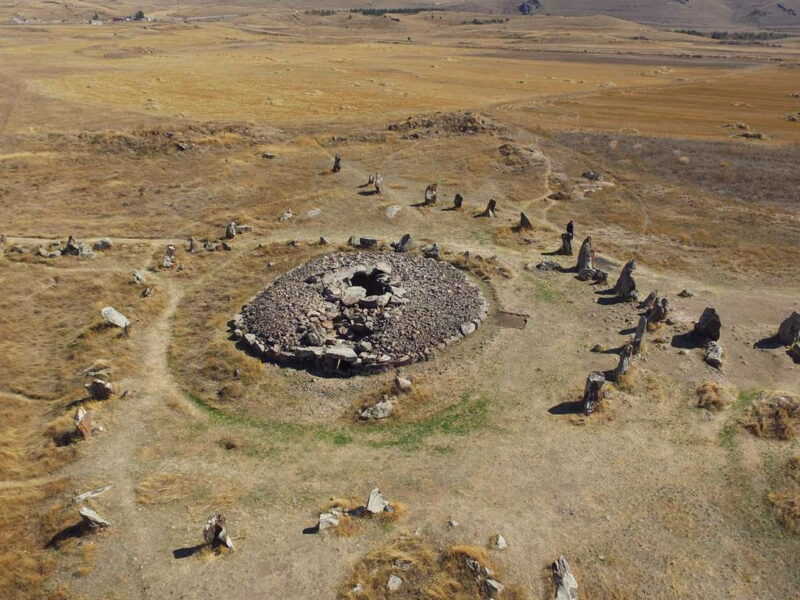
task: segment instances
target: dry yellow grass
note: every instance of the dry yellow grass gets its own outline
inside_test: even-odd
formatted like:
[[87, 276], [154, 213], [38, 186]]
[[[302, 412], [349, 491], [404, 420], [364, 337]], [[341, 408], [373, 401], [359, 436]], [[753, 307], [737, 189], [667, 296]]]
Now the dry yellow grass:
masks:
[[697, 399], [697, 405], [698, 407], [717, 412], [722, 410], [728, 406], [733, 402], [734, 397], [730, 389], [716, 382], [710, 381], [706, 381], [699, 386], [695, 392]]
[[792, 395], [775, 392], [761, 394], [761, 396], [745, 414], [742, 421], [745, 428], [758, 437], [773, 438], [781, 440], [789, 440], [795, 437], [800, 426], [800, 399]]
[[180, 500], [185, 499], [189, 493], [191, 486], [187, 478], [179, 474], [175, 473], [159, 472], [146, 477], [136, 486], [136, 501], [141, 504], [151, 505], [156, 504], [163, 504]]
[[356, 564], [346, 583], [336, 597], [345, 600], [385, 598], [387, 594], [386, 585], [391, 574], [403, 579], [400, 589], [392, 593], [392, 598], [428, 598], [432, 600], [477, 600], [484, 597], [476, 576], [466, 565], [465, 559], [470, 559], [491, 570], [493, 578], [504, 584], [503, 597], [520, 600], [528, 597], [519, 588], [504, 581], [502, 570], [490, 560], [483, 548], [469, 545], [456, 545], [446, 549], [417, 536], [402, 535], [373, 551]]

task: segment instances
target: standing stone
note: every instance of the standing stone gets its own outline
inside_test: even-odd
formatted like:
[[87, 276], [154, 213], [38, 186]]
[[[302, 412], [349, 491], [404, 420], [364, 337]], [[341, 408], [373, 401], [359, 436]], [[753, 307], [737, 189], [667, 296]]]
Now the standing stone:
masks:
[[392, 246], [397, 253], [407, 252], [412, 249], [414, 244], [412, 236], [410, 234], [406, 234], [402, 236], [399, 242], [393, 243], [392, 242]]
[[561, 235], [562, 245], [558, 253], [562, 255], [569, 256], [573, 256], [572, 241], [572, 236], [568, 233], [562, 233]]
[[529, 231], [533, 229], [533, 226], [529, 219], [524, 212], [520, 212], [520, 221], [518, 227], [521, 230]]
[[175, 263], [175, 247], [172, 245], [168, 245], [166, 251], [165, 256], [162, 262], [162, 268], [172, 268]]
[[432, 205], [436, 204], [437, 200], [437, 190], [438, 184], [434, 183], [435, 184], [430, 184], [426, 187], [424, 195], [424, 205]]
[[79, 434], [85, 439], [91, 437], [93, 430], [91, 413], [81, 406], [77, 408], [73, 419], [74, 425]]
[[618, 364], [614, 371], [615, 381], [619, 382], [622, 377], [630, 371], [632, 357], [634, 353], [634, 348], [632, 343], [628, 342], [622, 348], [620, 352]]
[[99, 379], [95, 379], [84, 386], [87, 392], [93, 400], [108, 400], [114, 393], [114, 389], [111, 383]]
[[650, 293], [645, 299], [645, 300], [639, 303], [638, 307], [639, 309], [648, 310], [654, 305], [658, 296], [658, 289]]
[[703, 312], [699, 320], [694, 325], [693, 332], [699, 337], [703, 339], [709, 339], [714, 341], [718, 341], [720, 337], [721, 321], [717, 312], [714, 308], [708, 307]]
[[456, 193], [454, 199], [454, 204], [453, 208], [457, 210], [461, 209], [463, 204], [463, 198], [461, 194], [460, 193]]
[[6, 235], [4, 234], [0, 234], [0, 254], [3, 254], [5, 250]]
[[781, 342], [786, 346], [790, 346], [799, 341], [800, 341], [800, 313], [793, 311], [791, 315], [784, 320], [779, 326], [778, 335]]
[[636, 299], [636, 286], [635, 281], [632, 276], [632, 272], [635, 270], [636, 266], [635, 260], [630, 260], [625, 264], [617, 281], [613, 289], [618, 296], [624, 300]]
[[593, 266], [594, 252], [592, 244], [592, 238], [588, 235], [583, 242], [579, 251], [577, 262], [577, 269], [578, 273], [584, 270], [594, 270]]
[[649, 323], [656, 324], [665, 321], [669, 313], [669, 300], [665, 297], [656, 300], [652, 307], [648, 310], [646, 314]]
[[647, 316], [643, 315], [639, 318], [636, 330], [634, 335], [633, 348], [633, 354], [639, 354], [642, 348], [645, 336], [648, 320]]
[[215, 514], [208, 519], [203, 529], [203, 538], [207, 544], [214, 546], [223, 545], [233, 550], [233, 543], [226, 530], [226, 521], [223, 514]]
[[593, 372], [587, 377], [582, 402], [584, 415], [589, 415], [593, 413], [597, 405], [602, 398], [602, 388], [606, 381], [604, 375], [599, 372]]
[[369, 185], [373, 185], [375, 181], [375, 175], [373, 174], [369, 174], [368, 179], [367, 186]]
[[232, 239], [237, 235], [237, 230], [235, 222], [231, 222], [227, 224], [226, 228], [225, 239]]
[[388, 504], [381, 493], [379, 488], [373, 488], [369, 495], [366, 507], [368, 512], [375, 514], [379, 514], [385, 511]]
[[382, 176], [379, 174], [375, 174], [374, 184], [375, 192], [380, 195], [383, 195], [384, 184]]
[[199, 251], [199, 248], [197, 240], [193, 237], [190, 237], [189, 242], [189, 247], [188, 252], [191, 253], [195, 253]]
[[490, 199], [487, 204], [486, 209], [482, 212], [480, 216], [483, 217], [494, 218], [497, 209], [497, 205], [495, 199]]
[[578, 583], [567, 561], [563, 556], [559, 556], [551, 567], [554, 581], [556, 586], [556, 593], [555, 600], [578, 600]]
[[337, 173], [340, 172], [341, 168], [341, 155], [337, 153], [338, 154], [335, 154], [332, 170], [333, 173]]

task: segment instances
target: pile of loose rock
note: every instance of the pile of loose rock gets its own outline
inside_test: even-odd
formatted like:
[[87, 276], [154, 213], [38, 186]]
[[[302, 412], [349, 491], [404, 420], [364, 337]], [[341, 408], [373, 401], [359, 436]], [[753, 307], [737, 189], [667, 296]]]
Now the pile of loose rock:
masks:
[[480, 291], [465, 275], [450, 264], [405, 253], [376, 253], [357, 252], [331, 254], [315, 259], [284, 274], [253, 299], [232, 322], [234, 337], [251, 351], [266, 359], [278, 362], [303, 363], [335, 374], [348, 374], [406, 364], [430, 358], [436, 350], [440, 350], [475, 331], [488, 314], [488, 303]]

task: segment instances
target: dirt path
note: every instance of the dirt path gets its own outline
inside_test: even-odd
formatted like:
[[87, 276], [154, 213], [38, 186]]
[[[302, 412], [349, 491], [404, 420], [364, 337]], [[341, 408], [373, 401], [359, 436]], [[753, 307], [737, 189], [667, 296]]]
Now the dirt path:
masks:
[[[168, 353], [171, 331], [171, 320], [180, 302], [182, 291], [166, 278], [157, 278], [157, 282], [168, 298], [164, 311], [151, 323], [137, 332], [142, 350], [140, 359], [142, 368], [133, 381], [125, 382], [133, 391], [130, 398], [119, 402], [108, 418], [116, 421], [88, 452], [85, 456], [70, 467], [67, 472], [81, 489], [81, 479], [87, 474], [104, 485], [112, 485], [113, 489], [97, 501], [98, 509], [112, 524], [112, 535], [116, 538], [114, 544], [104, 544], [103, 562], [115, 565], [114, 569], [96, 569], [96, 577], [106, 581], [96, 583], [95, 575], [84, 579], [87, 585], [92, 586], [98, 583], [107, 589], [116, 589], [122, 598], [147, 598], [146, 587], [140, 575], [145, 566], [159, 559], [148, 534], [148, 529], [154, 525], [146, 521], [136, 500], [137, 476], [132, 470], [137, 454], [156, 438], [155, 432], [159, 422], [159, 412], [164, 408], [164, 400], [177, 389], [168, 367]], [[122, 578], [118, 576], [124, 572], [134, 576]]]

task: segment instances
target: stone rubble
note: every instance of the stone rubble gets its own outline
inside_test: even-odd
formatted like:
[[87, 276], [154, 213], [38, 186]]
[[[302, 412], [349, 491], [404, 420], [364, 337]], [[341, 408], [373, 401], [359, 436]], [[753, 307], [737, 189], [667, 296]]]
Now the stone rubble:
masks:
[[[242, 309], [242, 313], [234, 317], [231, 326], [235, 338], [252, 353], [275, 362], [304, 363], [330, 373], [349, 374], [365, 370], [379, 370], [429, 359], [435, 352], [473, 332], [488, 315], [488, 303], [479, 290], [463, 273], [450, 264], [405, 253], [357, 253], [334, 253], [320, 257], [290, 271], [276, 280]], [[392, 411], [388, 404], [368, 409], [363, 418], [385, 418]]]

